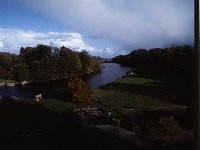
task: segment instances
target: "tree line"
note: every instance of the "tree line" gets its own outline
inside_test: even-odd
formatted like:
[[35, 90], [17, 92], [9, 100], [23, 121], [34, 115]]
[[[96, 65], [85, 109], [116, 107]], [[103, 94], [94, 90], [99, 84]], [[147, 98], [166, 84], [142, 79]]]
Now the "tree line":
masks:
[[27, 80], [33, 82], [47, 82], [51, 80], [56, 80], [63, 79], [71, 75], [81, 76], [83, 75], [95, 73], [99, 71], [100, 69], [101, 60], [99, 58], [89, 55], [87, 51], [84, 50], [80, 52], [74, 51], [70, 49], [63, 46], [63, 47], [58, 48], [50, 46], [40, 44], [35, 47], [28, 47], [20, 49], [20, 54], [18, 55], [7, 53], [0, 53], [0, 78], [6, 79], [10, 79], [20, 81]]
[[149, 50], [143, 49], [138, 49], [133, 51], [127, 55], [121, 55], [113, 58], [111, 62], [119, 63], [123, 65], [132, 67], [140, 73], [145, 74], [154, 74], [161, 76], [166, 80], [173, 81], [175, 82], [179, 80], [183, 80], [181, 82], [188, 80], [188, 82], [192, 82], [193, 81], [195, 77], [196, 61], [195, 51], [193, 47], [185, 45], [181, 46], [174, 46], [167, 48], [154, 48]]
[[195, 62], [195, 56], [194, 54], [195, 52], [193, 47], [185, 45], [181, 46], [173, 46], [169, 48], [155, 48], [148, 50], [144, 49], [140, 49], [134, 50], [130, 53], [127, 55], [121, 55], [113, 58], [112, 61], [113, 62], [119, 63], [124, 65], [142, 69], [145, 70], [149, 70], [152, 72], [165, 72], [163, 73], [171, 72], [173, 67], [174, 72], [177, 68], [179, 71], [184, 70], [184, 67], [188, 67], [194, 64]]

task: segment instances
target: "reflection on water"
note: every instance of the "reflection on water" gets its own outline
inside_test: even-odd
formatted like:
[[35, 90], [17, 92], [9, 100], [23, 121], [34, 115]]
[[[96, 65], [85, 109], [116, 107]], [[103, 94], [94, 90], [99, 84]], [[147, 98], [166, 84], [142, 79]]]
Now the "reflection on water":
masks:
[[[32, 99], [36, 96], [35, 95], [42, 93], [44, 97], [52, 97], [56, 95], [58, 95], [64, 92], [65, 90], [64, 82], [62, 81], [53, 81], [49, 83], [37, 84], [36, 83], [29, 86], [23, 87], [0, 87], [0, 95], [3, 96], [13, 96], [25, 99]], [[96, 74], [85, 77], [83, 77], [83, 79], [91, 89], [94, 89], [98, 87], [107, 83], [112, 82], [118, 78], [119, 78], [124, 75], [127, 71], [131, 69], [132, 68], [124, 67], [120, 66], [119, 64], [111, 63], [104, 63], [101, 72], [100, 72]]]
[[24, 87], [17, 86], [15, 87], [0, 87], [0, 95], [3, 96], [14, 96], [20, 98], [27, 99], [31, 99], [35, 98], [35, 95], [40, 94], [42, 94], [44, 98], [45, 97], [51, 97], [57, 94], [64, 92], [64, 82], [60, 81], [51, 81], [53, 82], [45, 83], [36, 83], [24, 86]]

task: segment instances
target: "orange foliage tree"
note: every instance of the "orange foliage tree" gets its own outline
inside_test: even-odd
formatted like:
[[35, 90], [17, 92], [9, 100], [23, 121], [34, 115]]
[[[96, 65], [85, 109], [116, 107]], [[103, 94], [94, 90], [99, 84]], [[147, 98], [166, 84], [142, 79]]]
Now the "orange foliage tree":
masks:
[[91, 100], [91, 95], [92, 93], [90, 89], [83, 80], [79, 77], [74, 75], [70, 75], [67, 79], [66, 77], [66, 82], [67, 82], [66, 86], [67, 90], [67, 94], [72, 101], [75, 102], [87, 102]]

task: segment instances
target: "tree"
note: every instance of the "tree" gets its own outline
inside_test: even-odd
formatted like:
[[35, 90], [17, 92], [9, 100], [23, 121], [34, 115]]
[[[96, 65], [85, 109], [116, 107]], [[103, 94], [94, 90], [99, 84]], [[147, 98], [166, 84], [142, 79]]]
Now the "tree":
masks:
[[73, 51], [67, 48], [63, 47], [61, 47], [60, 50], [60, 62], [62, 66], [63, 73], [63, 77], [64, 77], [71, 74], [77, 75], [81, 75], [82, 73], [82, 65], [81, 61], [77, 52], [73, 52]]
[[63, 46], [63, 47], [60, 48], [59, 55], [60, 56], [59, 59], [60, 66], [62, 66], [62, 68], [60, 68], [61, 70], [62, 77], [65, 78], [69, 73], [70, 67], [71, 67], [69, 63], [68, 56], [70, 52], [71, 54], [71, 50]]
[[31, 73], [32, 79], [33, 81], [38, 82], [46, 82], [51, 80], [51, 67], [52, 67], [49, 61], [49, 59], [44, 59], [40, 61], [36, 60], [32, 63]]
[[83, 50], [83, 52], [82, 50], [79, 54], [79, 57], [81, 61], [83, 72], [84, 74], [88, 74], [90, 71], [90, 67], [89, 69], [90, 63], [90, 59], [89, 61], [90, 57], [88, 53], [88, 52]]
[[28, 80], [29, 82], [30, 78], [30, 70], [27, 68], [29, 67], [28, 64], [22, 62], [20, 63], [16, 66], [16, 79], [19, 81]]
[[181, 127], [178, 122], [177, 122], [173, 116], [165, 116], [160, 118], [158, 119], [160, 120], [153, 121], [155, 122], [151, 121], [150, 121], [145, 124], [145, 128], [144, 131], [147, 132], [148, 135], [153, 136], [158, 139], [168, 140], [170, 139], [174, 139], [180, 136], [182, 131]]
[[27, 47], [25, 48], [21, 47], [20, 51], [20, 55], [16, 55], [7, 53], [0, 53], [0, 78], [9, 79], [13, 79], [21, 81], [24, 80], [29, 80], [35, 82], [46, 82], [52, 80], [56, 80], [63, 79], [70, 75], [75, 75], [80, 76], [86, 74], [94, 73], [100, 70], [99, 60], [91, 56], [85, 51], [81, 52], [77, 52], [73, 51], [68, 48], [64, 47], [58, 48], [40, 44], [35, 47]]
[[82, 71], [82, 66], [81, 61], [78, 55], [79, 54], [73, 53], [75, 52], [70, 52], [67, 58], [68, 58], [69, 72], [69, 74], [78, 75], [80, 75]]
[[1, 73], [0, 77], [3, 78], [1, 77], [8, 79], [14, 79], [14, 73], [16, 65], [18, 60], [16, 55], [15, 54], [5, 53], [0, 53], [0, 69]]
[[66, 80], [67, 95], [68, 95], [70, 99], [74, 102], [86, 102], [91, 100], [91, 91], [87, 85], [85, 83], [80, 77], [74, 75], [70, 75]]

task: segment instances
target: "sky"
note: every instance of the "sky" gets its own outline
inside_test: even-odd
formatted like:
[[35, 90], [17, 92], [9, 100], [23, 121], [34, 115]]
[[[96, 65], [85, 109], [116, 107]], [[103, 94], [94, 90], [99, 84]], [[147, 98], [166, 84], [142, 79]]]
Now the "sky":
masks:
[[148, 49], [161, 47], [159, 48], [169, 47], [173, 45], [194, 45], [194, 0], [0, 0], [0, 51], [19, 54], [20, 48], [23, 47], [32, 47], [41, 44], [52, 45], [58, 47], [65, 46], [77, 51], [86, 50], [92, 55], [99, 56], [106, 58], [110, 58], [119, 55], [127, 54], [135, 49], [142, 48]]

